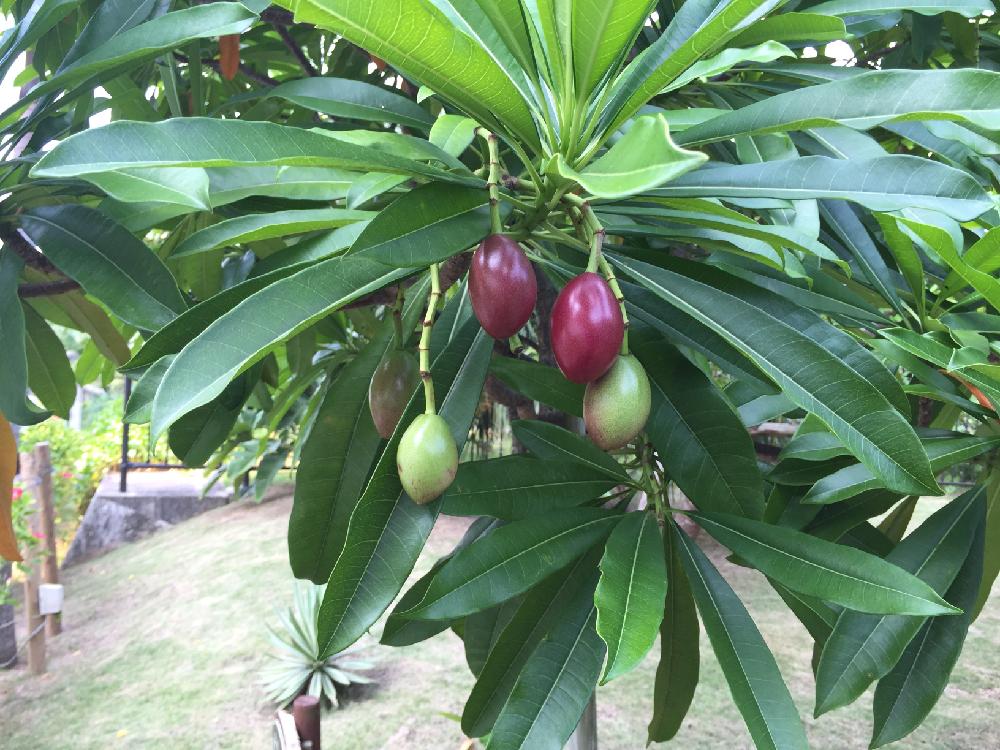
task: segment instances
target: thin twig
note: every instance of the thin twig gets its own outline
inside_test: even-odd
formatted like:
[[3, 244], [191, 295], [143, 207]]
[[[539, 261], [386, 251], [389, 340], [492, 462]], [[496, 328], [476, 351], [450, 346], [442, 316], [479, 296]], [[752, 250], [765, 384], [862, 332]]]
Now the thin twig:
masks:
[[[259, 73], [246, 64], [240, 63], [238, 70], [247, 77], [263, 85], [272, 87], [278, 85], [278, 81], [264, 74]], [[201, 61], [201, 65], [207, 65], [217, 72], [221, 73], [219, 61], [210, 59]], [[185, 64], [189, 63], [189, 58], [182, 53], [174, 52], [175, 58], [180, 62]]]
[[64, 280], [42, 283], [26, 284], [18, 286], [18, 296], [22, 298], [28, 298], [58, 295], [78, 290], [81, 288], [78, 282], [71, 279], [62, 279]]
[[319, 75], [318, 71], [302, 50], [301, 46], [297, 43], [286, 25], [274, 25], [275, 29], [287, 48], [299, 62], [306, 74], [311, 77], [315, 77]]

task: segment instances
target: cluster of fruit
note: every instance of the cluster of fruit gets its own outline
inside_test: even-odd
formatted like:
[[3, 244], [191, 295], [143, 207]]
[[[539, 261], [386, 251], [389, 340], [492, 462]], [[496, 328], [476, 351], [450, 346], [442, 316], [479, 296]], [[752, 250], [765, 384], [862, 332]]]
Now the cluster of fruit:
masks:
[[[572, 279], [559, 294], [551, 313], [551, 344], [559, 369], [569, 381], [586, 384], [583, 409], [587, 435], [603, 450], [619, 449], [637, 437], [644, 427], [650, 411], [650, 384], [641, 363], [623, 347], [625, 324], [621, 305], [605, 278], [589, 270]], [[532, 264], [515, 240], [499, 233], [488, 236], [475, 252], [469, 273], [469, 292], [473, 309], [484, 330], [496, 339], [507, 339], [516, 335], [528, 321], [536, 304], [537, 284]], [[429, 412], [416, 417], [401, 437], [397, 450], [397, 466], [403, 487], [414, 501], [423, 504], [440, 496], [454, 480], [458, 464], [457, 448], [447, 422], [437, 414]], [[388, 353], [374, 374], [369, 394], [370, 409], [380, 436], [389, 439], [422, 375], [415, 357], [405, 350], [396, 350]]]

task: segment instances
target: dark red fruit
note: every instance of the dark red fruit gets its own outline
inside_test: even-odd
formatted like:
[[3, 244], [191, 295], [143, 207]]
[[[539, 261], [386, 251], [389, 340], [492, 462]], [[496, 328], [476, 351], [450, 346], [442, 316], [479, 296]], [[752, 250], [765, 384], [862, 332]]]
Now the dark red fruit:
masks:
[[551, 338], [553, 350], [560, 369], [569, 380], [579, 383], [588, 383], [604, 375], [613, 364], [620, 350], [624, 334], [624, 325], [619, 304], [606, 281], [596, 273], [585, 272], [570, 281], [560, 293], [552, 309], [551, 322]]
[[385, 439], [390, 439], [410, 399], [420, 382], [419, 366], [416, 357], [408, 351], [392, 349], [385, 355], [375, 371], [369, 389], [369, 404], [374, 423], [380, 436]]
[[494, 338], [505, 339], [514, 335], [526, 324], [535, 306], [537, 294], [537, 284], [532, 265], [515, 240], [504, 235], [494, 234], [486, 238], [474, 254], [469, 274], [469, 291], [473, 309], [482, 327]]

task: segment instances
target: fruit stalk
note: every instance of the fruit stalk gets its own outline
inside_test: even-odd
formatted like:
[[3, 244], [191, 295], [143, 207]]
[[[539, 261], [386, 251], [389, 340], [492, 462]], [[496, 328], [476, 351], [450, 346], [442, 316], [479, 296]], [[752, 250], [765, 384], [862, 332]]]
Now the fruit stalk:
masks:
[[431, 286], [420, 341], [418, 345], [420, 374], [424, 386], [425, 402], [425, 414], [436, 414], [436, 406], [433, 382], [430, 370], [430, 348], [431, 332], [434, 320], [436, 308], [441, 295], [439, 272], [439, 265], [435, 263], [430, 266]]
[[479, 128], [476, 133], [485, 140], [487, 145], [489, 161], [489, 168], [487, 186], [489, 195], [491, 226], [491, 232], [495, 234], [503, 230], [499, 207], [499, 188], [501, 173], [499, 157], [498, 139], [495, 134], [483, 128]]
[[395, 344], [397, 349], [404, 349], [406, 343], [404, 337], [404, 333], [402, 323], [402, 312], [405, 299], [405, 290], [401, 283], [397, 288], [397, 292], [395, 301], [392, 307], [392, 313], [395, 337]]

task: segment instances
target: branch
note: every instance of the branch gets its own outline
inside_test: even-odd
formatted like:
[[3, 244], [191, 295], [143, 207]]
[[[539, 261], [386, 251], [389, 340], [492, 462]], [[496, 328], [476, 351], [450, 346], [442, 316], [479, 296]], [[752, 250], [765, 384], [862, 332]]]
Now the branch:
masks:
[[[246, 64], [240, 63], [238, 69], [242, 73], [249, 78], [263, 85], [272, 87], [278, 85], [278, 81], [264, 74], [259, 73]], [[206, 65], [210, 67], [221, 74], [220, 63], [212, 58], [211, 60], [202, 60], [201, 64]], [[174, 52], [175, 59], [184, 64], [189, 64], [189, 58], [182, 53]]]
[[42, 283], [26, 284], [18, 287], [18, 295], [22, 298], [27, 298], [57, 295], [75, 291], [81, 288], [77, 282], [71, 279], [62, 279], [64, 280]]
[[275, 29], [288, 49], [299, 62], [306, 74], [311, 77], [319, 76], [319, 73], [313, 64], [304, 53], [301, 47], [295, 40], [287, 26], [283, 25], [274, 25]]
[[23, 260], [25, 264], [45, 273], [59, 273], [59, 269], [55, 266], [22, 235], [19, 229], [9, 224], [0, 224], [0, 241], [4, 246], [8, 247]]

